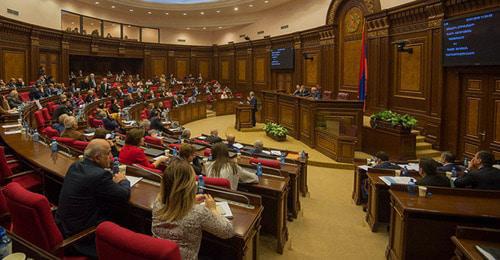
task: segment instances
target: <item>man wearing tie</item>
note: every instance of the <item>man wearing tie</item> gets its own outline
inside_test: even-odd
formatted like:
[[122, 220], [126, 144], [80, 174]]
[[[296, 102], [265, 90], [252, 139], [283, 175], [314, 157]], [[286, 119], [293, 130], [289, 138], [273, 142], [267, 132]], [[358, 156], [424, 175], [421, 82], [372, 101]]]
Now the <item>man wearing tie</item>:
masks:
[[257, 104], [257, 100], [253, 91], [252, 90], [249, 94], [248, 101], [252, 108], [252, 126], [255, 127], [256, 125], [256, 120]]
[[106, 97], [107, 95], [107, 93], [109, 89], [109, 83], [107, 82], [107, 78], [103, 78], [101, 83], [100, 86], [99, 93], [100, 91], [100, 95], [101, 99], [102, 97]]

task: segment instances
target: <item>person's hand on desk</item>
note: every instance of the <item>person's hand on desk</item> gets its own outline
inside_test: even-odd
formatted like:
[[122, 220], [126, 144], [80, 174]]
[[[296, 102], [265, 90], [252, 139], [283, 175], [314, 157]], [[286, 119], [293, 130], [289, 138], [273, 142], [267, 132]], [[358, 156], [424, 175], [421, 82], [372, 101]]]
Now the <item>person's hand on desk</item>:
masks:
[[216, 203], [212, 196], [208, 194], [205, 194], [205, 206], [214, 214], [219, 214], [220, 216], [220, 213], [217, 208]]
[[161, 164], [164, 163], [166, 163], [169, 158], [170, 157], [164, 156], [159, 157], [154, 163], [153, 161], [153, 164], [156, 168], [157, 167]]
[[119, 183], [124, 180], [126, 179], [126, 177], [124, 173], [118, 173], [113, 175], [113, 180], [115, 183]]

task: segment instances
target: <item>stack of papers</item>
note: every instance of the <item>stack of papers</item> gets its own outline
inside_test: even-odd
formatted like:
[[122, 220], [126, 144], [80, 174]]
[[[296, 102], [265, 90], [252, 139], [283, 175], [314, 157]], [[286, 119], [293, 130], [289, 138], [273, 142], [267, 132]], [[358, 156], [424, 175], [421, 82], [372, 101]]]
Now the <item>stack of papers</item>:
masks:
[[129, 179], [130, 185], [132, 187], [144, 178], [141, 177], [127, 176], [126, 177], [128, 181]]
[[281, 151], [273, 150], [271, 150], [271, 154], [277, 156], [281, 156]]
[[379, 176], [379, 177], [386, 185], [390, 186], [394, 184], [407, 185], [412, 179], [415, 183], [416, 181], [415, 179], [411, 177], [393, 176]]
[[414, 171], [419, 171], [419, 164], [417, 163], [410, 163], [408, 164], [400, 164], [397, 166], [401, 166], [399, 167], [404, 168], [405, 166], [409, 169], [407, 170]]
[[[233, 217], [233, 215], [228, 203], [229, 202], [223, 201], [219, 202], [216, 202], [216, 206], [218, 210], [221, 214], [223, 216], [229, 219], [232, 219]], [[204, 201], [201, 205], [205, 205]]]
[[234, 145], [233, 143], [233, 147], [240, 149], [242, 149], [244, 146], [243, 145], [239, 143], [235, 143]]
[[5, 129], [9, 128], [12, 128], [21, 127], [21, 124], [12, 124], [8, 125], [4, 125], [1, 127]]
[[4, 133], [5, 135], [20, 134], [21, 132], [21, 130], [14, 130], [12, 131], [5, 131]]

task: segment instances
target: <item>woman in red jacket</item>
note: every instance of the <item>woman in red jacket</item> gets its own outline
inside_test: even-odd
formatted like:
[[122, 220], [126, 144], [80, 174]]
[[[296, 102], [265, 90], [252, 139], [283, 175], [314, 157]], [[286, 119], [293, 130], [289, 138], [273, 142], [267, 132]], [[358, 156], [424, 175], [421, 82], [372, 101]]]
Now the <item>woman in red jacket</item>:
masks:
[[139, 147], [144, 145], [144, 129], [139, 128], [135, 128], [128, 131], [125, 141], [125, 144], [120, 151], [119, 156], [119, 161], [124, 164], [130, 165], [137, 164], [149, 168], [156, 168], [162, 163], [169, 159], [165, 156], [161, 157], [153, 163], [150, 163], [144, 152], [144, 150]]

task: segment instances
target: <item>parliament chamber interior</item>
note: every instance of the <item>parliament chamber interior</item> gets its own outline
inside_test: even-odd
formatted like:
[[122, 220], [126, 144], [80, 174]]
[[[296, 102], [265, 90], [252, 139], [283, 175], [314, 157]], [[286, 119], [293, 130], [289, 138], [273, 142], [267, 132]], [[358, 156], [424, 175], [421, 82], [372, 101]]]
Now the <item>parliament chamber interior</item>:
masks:
[[216, 259], [390, 259], [394, 260], [433, 259], [500, 259], [500, 1], [494, 0], [29, 0], [1, 0], [0, 5], [0, 259]]

